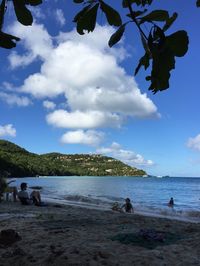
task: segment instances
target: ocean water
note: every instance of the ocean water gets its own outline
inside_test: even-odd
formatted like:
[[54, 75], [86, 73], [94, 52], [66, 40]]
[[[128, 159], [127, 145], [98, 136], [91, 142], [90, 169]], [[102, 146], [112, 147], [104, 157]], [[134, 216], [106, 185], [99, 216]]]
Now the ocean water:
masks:
[[[135, 213], [139, 213], [145, 215], [166, 217], [176, 219], [189, 220], [195, 222], [200, 222], [200, 178], [171, 177], [159, 178], [153, 177], [149, 178], [139, 177], [117, 177], [113, 176], [99, 177], [89, 177], [85, 176], [81, 177], [77, 176], [60, 177], [52, 176], [53, 177], [25, 178], [17, 178], [15, 182], [11, 185], [15, 185], [19, 188], [21, 182], [27, 182], [29, 187], [34, 186], [42, 186], [41, 194], [43, 199], [47, 201], [60, 202], [68, 204], [83, 206], [89, 208], [111, 209], [114, 202], [118, 202], [121, 206], [124, 202], [124, 199], [128, 197], [130, 198], [134, 208]], [[166, 205], [171, 197], [173, 197], [175, 203], [174, 208], [170, 208]]]

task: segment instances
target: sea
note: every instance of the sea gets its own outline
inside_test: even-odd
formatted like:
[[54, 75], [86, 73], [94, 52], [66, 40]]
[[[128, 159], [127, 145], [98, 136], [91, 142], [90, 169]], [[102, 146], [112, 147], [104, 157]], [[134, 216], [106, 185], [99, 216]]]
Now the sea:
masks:
[[[20, 188], [21, 182], [26, 182], [28, 185], [28, 190], [35, 186], [42, 187], [40, 190], [43, 201], [59, 203], [103, 210], [110, 210], [113, 204], [117, 202], [120, 206], [124, 204], [125, 198], [130, 198], [134, 209], [134, 213], [140, 214], [148, 216], [163, 217], [191, 222], [200, 223], [200, 178], [184, 177], [165, 177], [161, 178], [155, 177], [105, 176], [65, 176], [61, 177], [55, 176], [42, 176], [36, 177], [17, 178], [12, 184]], [[168, 207], [168, 202], [172, 196], [174, 199], [174, 208]]]

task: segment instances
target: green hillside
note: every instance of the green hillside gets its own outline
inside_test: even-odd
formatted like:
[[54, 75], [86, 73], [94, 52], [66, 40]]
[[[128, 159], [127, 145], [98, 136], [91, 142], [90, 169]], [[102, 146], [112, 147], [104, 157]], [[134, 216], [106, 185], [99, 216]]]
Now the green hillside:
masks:
[[137, 176], [146, 175], [146, 172], [129, 166], [125, 164], [120, 161], [110, 157], [94, 154], [95, 155], [81, 154], [75, 154], [71, 155], [56, 153], [51, 153], [40, 155], [35, 154], [31, 153], [20, 147], [8, 141], [0, 140], [0, 176], [8, 176], [17, 177], [34, 176], [38, 175], [43, 176], [57, 176], [78, 175], [83, 176], [87, 175], [92, 176], [104, 176], [108, 175], [119, 176]]

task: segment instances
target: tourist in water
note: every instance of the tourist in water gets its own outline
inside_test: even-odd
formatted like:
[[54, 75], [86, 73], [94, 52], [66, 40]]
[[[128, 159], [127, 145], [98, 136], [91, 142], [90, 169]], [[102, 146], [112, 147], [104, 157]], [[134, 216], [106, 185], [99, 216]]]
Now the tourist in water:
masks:
[[122, 209], [126, 210], [125, 211], [125, 212], [132, 213], [134, 212], [133, 207], [129, 198], [126, 198], [125, 203], [122, 207]]
[[174, 207], [174, 201], [173, 197], [171, 197], [168, 203], [169, 208], [170, 207]]

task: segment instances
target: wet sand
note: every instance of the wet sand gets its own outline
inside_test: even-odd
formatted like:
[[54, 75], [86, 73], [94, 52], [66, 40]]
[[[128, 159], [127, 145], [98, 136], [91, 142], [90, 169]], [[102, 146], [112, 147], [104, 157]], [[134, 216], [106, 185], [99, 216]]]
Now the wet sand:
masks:
[[[88, 209], [79, 207], [54, 204], [49, 204], [48, 207], [23, 206], [18, 202], [0, 202], [0, 230], [9, 229], [14, 229], [22, 238], [8, 246], [0, 243], [0, 266], [7, 265], [59, 265], [74, 266], [116, 265], [120, 266], [133, 265], [181, 266], [200, 265], [200, 224], [171, 220], [165, 218], [149, 217], [133, 214], [117, 213], [119, 212]], [[163, 241], [154, 239], [150, 240], [141, 235], [141, 230], [146, 231], [150, 230], [163, 235]]]

